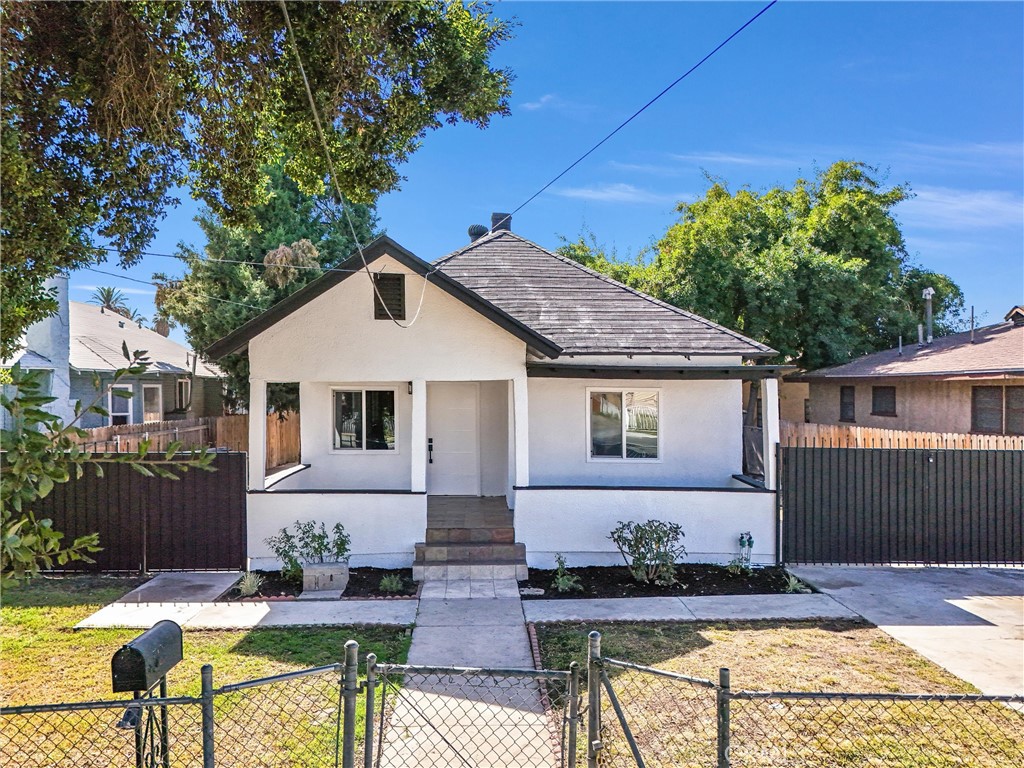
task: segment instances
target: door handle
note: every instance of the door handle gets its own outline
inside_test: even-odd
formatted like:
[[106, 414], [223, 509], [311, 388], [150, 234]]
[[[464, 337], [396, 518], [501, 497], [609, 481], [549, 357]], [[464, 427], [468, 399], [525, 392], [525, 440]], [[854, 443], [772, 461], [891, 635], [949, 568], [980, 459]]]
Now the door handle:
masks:
[[428, 463], [433, 463], [432, 455], [433, 449], [433, 438], [428, 438], [427, 444], [428, 452]]

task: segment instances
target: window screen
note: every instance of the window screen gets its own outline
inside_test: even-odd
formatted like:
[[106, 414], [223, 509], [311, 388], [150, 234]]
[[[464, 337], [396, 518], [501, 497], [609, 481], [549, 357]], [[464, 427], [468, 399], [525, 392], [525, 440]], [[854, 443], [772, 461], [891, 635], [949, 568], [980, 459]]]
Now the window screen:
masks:
[[119, 385], [111, 388], [109, 396], [109, 415], [110, 425], [124, 425], [132, 423], [132, 405], [133, 389], [131, 386]]
[[977, 386], [972, 388], [972, 409], [971, 428], [972, 432], [998, 434], [1002, 432], [1003, 422], [1003, 396], [1002, 387], [986, 386]]
[[896, 416], [896, 388], [892, 386], [874, 386], [872, 389], [872, 414], [886, 416]]
[[405, 304], [405, 276], [401, 274], [374, 274], [375, 289], [374, 296], [374, 319], [385, 320], [391, 319], [400, 320], [406, 319]]
[[840, 386], [840, 421], [851, 422], [855, 421], [855, 386]]
[[1005, 390], [1005, 430], [1006, 434], [1024, 435], [1024, 386], [1007, 386]]

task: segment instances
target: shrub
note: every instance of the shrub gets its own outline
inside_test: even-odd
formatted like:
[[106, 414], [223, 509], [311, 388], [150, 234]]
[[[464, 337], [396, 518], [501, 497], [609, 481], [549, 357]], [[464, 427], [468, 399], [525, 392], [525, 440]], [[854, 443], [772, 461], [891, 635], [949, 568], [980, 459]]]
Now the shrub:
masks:
[[351, 540], [341, 523], [336, 523], [332, 529], [333, 537], [329, 534], [323, 521], [318, 524], [310, 521], [304, 523], [296, 521], [295, 525], [296, 533], [292, 534], [287, 528], [282, 528], [278, 535], [265, 539], [266, 544], [282, 563], [281, 573], [283, 578], [290, 580], [301, 580], [302, 564], [330, 562], [348, 562]]
[[238, 584], [238, 588], [240, 596], [245, 597], [250, 597], [257, 594], [264, 585], [265, 581], [264, 576], [247, 571], [242, 577]]
[[405, 588], [404, 581], [400, 575], [396, 574], [386, 574], [381, 579], [379, 587], [380, 591], [387, 594], [394, 594], [403, 592]]
[[676, 583], [675, 564], [687, 552], [681, 542], [685, 534], [679, 524], [654, 520], [650, 520], [642, 523], [620, 521], [609, 537], [620, 551], [633, 578], [642, 583], [648, 583], [652, 581], [656, 584], [666, 586]]
[[556, 572], [551, 586], [556, 590], [561, 593], [572, 591], [581, 591], [583, 588], [578, 576], [569, 572], [566, 567], [566, 562], [564, 556], [560, 553], [556, 553]]

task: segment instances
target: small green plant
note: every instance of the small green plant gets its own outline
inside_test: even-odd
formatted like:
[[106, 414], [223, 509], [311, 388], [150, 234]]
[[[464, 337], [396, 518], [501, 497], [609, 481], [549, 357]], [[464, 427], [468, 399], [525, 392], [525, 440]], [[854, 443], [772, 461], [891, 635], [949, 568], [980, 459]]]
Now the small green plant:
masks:
[[633, 578], [642, 583], [653, 582], [658, 585], [667, 586], [676, 583], [676, 562], [687, 553], [681, 541], [685, 534], [679, 524], [654, 520], [641, 523], [620, 521], [609, 537], [620, 551]]
[[568, 571], [564, 556], [560, 553], [556, 553], [556, 572], [551, 586], [560, 593], [572, 591], [582, 591], [583, 587], [578, 576]]
[[751, 561], [753, 542], [752, 534], [748, 531], [740, 534], [739, 538], [740, 554], [729, 563], [726, 568], [730, 574], [737, 575], [742, 575], [749, 576], [752, 572]]
[[239, 581], [237, 586], [240, 596], [245, 597], [250, 597], [258, 594], [265, 582], [264, 576], [247, 571]]
[[324, 523], [306, 522], [295, 521], [295, 534], [283, 527], [277, 535], [263, 540], [282, 564], [281, 574], [284, 579], [296, 581], [302, 578], [302, 564], [333, 562], [347, 562], [350, 552], [351, 539], [341, 523], [336, 523], [332, 529], [333, 537], [329, 534]]
[[386, 574], [381, 579], [379, 588], [382, 593], [391, 594], [402, 593], [405, 589], [404, 581], [400, 575], [396, 574]]
[[788, 594], [808, 594], [813, 591], [798, 578], [792, 574], [787, 574], [786, 579], [785, 592]]

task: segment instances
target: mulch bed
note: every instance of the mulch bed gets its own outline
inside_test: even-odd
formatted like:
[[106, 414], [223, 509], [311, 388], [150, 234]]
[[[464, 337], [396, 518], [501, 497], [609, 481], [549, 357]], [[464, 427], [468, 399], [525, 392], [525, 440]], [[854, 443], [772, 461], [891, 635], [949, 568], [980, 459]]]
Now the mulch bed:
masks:
[[[417, 584], [413, 582], [411, 569], [388, 569], [367, 567], [350, 569], [349, 582], [341, 598], [399, 598], [414, 597], [417, 593]], [[263, 585], [256, 595], [244, 598], [240, 596], [236, 587], [222, 597], [221, 601], [240, 601], [286, 599], [294, 598], [301, 593], [301, 584], [282, 578], [279, 571], [252, 571], [265, 579]], [[401, 578], [404, 589], [400, 592], [385, 593], [380, 590], [381, 579], [387, 575], [395, 575]]]
[[529, 582], [520, 582], [520, 587], [540, 588], [545, 592], [541, 595], [523, 595], [523, 599], [569, 599], [642, 597], [777, 594], [785, 592], [787, 582], [785, 569], [778, 566], [755, 568], [748, 574], [732, 574], [723, 566], [707, 564], [684, 564], [677, 567], [677, 584], [670, 586], [637, 583], [625, 566], [570, 568], [568, 572], [578, 577], [583, 590], [559, 592], [552, 587], [555, 570], [529, 569]]

